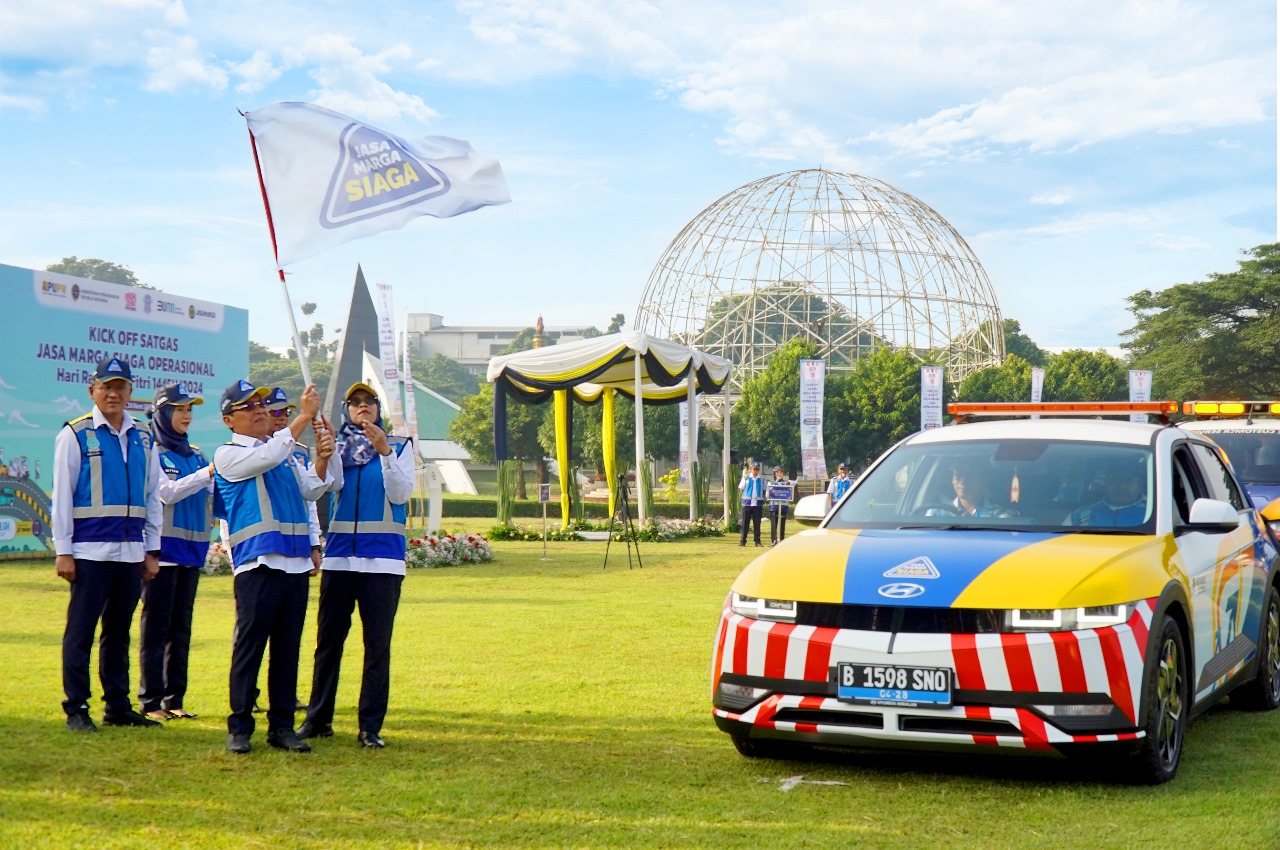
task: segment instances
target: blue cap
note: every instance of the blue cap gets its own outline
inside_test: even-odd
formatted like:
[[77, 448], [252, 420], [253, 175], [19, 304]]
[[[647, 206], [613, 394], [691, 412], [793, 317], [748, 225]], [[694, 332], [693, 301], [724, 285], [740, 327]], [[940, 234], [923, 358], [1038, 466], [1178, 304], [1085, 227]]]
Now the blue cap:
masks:
[[130, 366], [126, 360], [112, 356], [103, 359], [97, 365], [94, 375], [95, 382], [107, 382], [117, 380], [124, 380], [132, 383], [132, 375]]
[[182, 383], [171, 383], [163, 386], [157, 391], [153, 405], [157, 409], [166, 405], [179, 406], [203, 404], [203, 400], [197, 396], [193, 396], [188, 393], [186, 385]]
[[221, 399], [220, 407], [221, 413], [225, 415], [231, 412], [232, 408], [248, 401], [253, 398], [259, 398], [267, 396], [270, 391], [264, 387], [258, 387], [246, 380], [242, 379], [233, 383], [224, 390]]
[[278, 411], [292, 409], [296, 409], [297, 405], [289, 402], [286, 392], [280, 387], [276, 387], [271, 389], [264, 402], [267, 409], [273, 411]]

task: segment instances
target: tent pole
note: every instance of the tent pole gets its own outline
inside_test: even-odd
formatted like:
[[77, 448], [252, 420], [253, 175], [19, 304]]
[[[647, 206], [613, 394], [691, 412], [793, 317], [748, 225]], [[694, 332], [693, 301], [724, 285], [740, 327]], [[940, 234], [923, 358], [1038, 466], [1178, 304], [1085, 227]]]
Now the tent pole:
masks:
[[635, 441], [637, 484], [637, 499], [638, 516], [641, 526], [646, 522], [646, 499], [642, 491], [645, 486], [646, 477], [641, 470], [641, 464], [645, 462], [644, 422], [643, 415], [642, 374], [641, 352], [636, 350], [634, 361], [635, 421]]
[[722, 460], [723, 494], [723, 522], [727, 526], [730, 520], [730, 498], [731, 494], [730, 467], [730, 420], [731, 399], [727, 379], [724, 390], [723, 449]]
[[698, 406], [696, 395], [696, 371], [691, 362], [687, 389], [688, 433], [687, 440], [689, 455], [689, 485], [690, 489], [689, 508], [689, 520], [694, 522], [697, 518], [697, 507], [694, 495], [697, 484], [694, 477], [694, 473], [698, 458], [697, 445]]

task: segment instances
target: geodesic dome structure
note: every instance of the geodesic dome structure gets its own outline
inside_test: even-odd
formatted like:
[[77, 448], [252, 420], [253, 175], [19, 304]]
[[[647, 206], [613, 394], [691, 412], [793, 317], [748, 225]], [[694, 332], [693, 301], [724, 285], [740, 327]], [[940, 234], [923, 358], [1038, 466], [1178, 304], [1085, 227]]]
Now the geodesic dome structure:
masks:
[[735, 364], [731, 388], [738, 394], [744, 381], [763, 369], [771, 353], [797, 335], [813, 339], [832, 370], [846, 370], [880, 344], [917, 353], [941, 352], [948, 381], [958, 381], [974, 370], [1003, 361], [1003, 323], [996, 297], [978, 258], [957, 231], [933, 209], [913, 196], [874, 178], [810, 168], [766, 177], [732, 191], [698, 214], [673, 240], [652, 271], [637, 313], [635, 328], [725, 357]]

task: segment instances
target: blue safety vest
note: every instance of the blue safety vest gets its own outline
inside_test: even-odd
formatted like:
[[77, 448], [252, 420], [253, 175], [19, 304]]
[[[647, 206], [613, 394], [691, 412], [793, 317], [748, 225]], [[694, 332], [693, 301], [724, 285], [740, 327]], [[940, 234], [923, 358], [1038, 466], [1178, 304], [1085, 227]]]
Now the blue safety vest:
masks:
[[764, 481], [763, 477], [754, 477], [748, 476], [745, 480], [745, 485], [742, 490], [741, 495], [742, 505], [749, 505], [763, 500], [763, 492]]
[[851, 478], [841, 479], [839, 477], [832, 479], [833, 488], [832, 497], [833, 502], [839, 501], [848, 491], [851, 487], [853, 482]]
[[[343, 488], [331, 497], [330, 520], [327, 532], [325, 552], [327, 557], [355, 557], [405, 560], [407, 505], [390, 503], [386, 494], [381, 458], [359, 465], [343, 465]], [[387, 437], [396, 458], [409, 446], [408, 440], [398, 437]]]
[[73, 493], [73, 541], [78, 542], [143, 542], [146, 518], [145, 490], [149, 452], [152, 446], [151, 435], [135, 426], [127, 431], [128, 458], [122, 453], [119, 439], [105, 424], [95, 429], [91, 413], [66, 423], [78, 440], [81, 458], [79, 472]]
[[[178, 502], [165, 505], [160, 558], [163, 562], [189, 566], [203, 566], [205, 562], [210, 543], [209, 502], [207, 491], [203, 488]], [[209, 463], [193, 445], [193, 453], [189, 458], [168, 450], [162, 450], [159, 457], [163, 472], [172, 479], [179, 479], [203, 469]]]
[[[240, 567], [264, 555], [275, 554], [291, 557], [307, 557], [310, 553], [308, 514], [301, 490], [301, 482], [292, 457], [252, 479], [232, 482], [215, 472], [215, 483], [217, 498], [227, 519], [230, 539], [225, 543], [230, 546], [233, 564]], [[238, 448], [246, 448], [236, 443], [227, 443]]]

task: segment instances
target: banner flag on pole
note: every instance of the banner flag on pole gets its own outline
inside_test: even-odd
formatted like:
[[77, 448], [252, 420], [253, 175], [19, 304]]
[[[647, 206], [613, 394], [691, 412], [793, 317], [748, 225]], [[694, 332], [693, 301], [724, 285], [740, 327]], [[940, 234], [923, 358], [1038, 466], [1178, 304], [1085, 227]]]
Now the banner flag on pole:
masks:
[[[1153, 372], [1149, 370], [1129, 370], [1129, 393], [1131, 402], [1147, 402], [1151, 400], [1151, 393]], [[1130, 421], [1144, 423], [1148, 421], [1147, 413], [1140, 414], [1130, 414]]]
[[801, 478], [820, 480], [827, 478], [823, 432], [825, 377], [825, 361], [818, 359], [801, 359], [799, 363], [800, 376], [799, 391], [799, 431], [801, 442]]
[[385, 412], [391, 422], [394, 431], [402, 433], [404, 424], [400, 387], [400, 377], [397, 365], [396, 338], [393, 320], [392, 303], [392, 288], [390, 284], [378, 283], [379, 301], [378, 308], [380, 364], [382, 368], [382, 385], [387, 398], [388, 408]]
[[426, 136], [408, 140], [308, 102], [280, 102], [245, 113], [259, 167], [279, 268], [309, 257], [348, 241], [401, 227], [416, 216], [451, 217], [486, 206], [508, 203], [511, 198], [498, 160], [479, 156], [468, 142], [441, 136]]
[[944, 374], [942, 366], [921, 366], [921, 379], [920, 407], [921, 417], [921, 430], [928, 430], [942, 427]]
[[[1034, 367], [1031, 371], [1031, 396], [1030, 401], [1037, 404], [1042, 402], [1043, 387], [1045, 374], [1044, 368]], [[1035, 419], [1040, 419], [1040, 414], [1035, 414], [1030, 418]]]
[[412, 377], [410, 339], [406, 328], [402, 336], [403, 342], [403, 357], [402, 378], [404, 382], [405, 398], [404, 414], [408, 435], [416, 442], [418, 438], [418, 425], [416, 405], [416, 393]]

